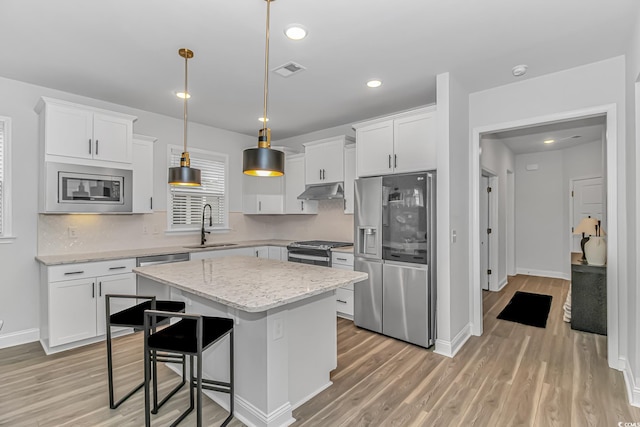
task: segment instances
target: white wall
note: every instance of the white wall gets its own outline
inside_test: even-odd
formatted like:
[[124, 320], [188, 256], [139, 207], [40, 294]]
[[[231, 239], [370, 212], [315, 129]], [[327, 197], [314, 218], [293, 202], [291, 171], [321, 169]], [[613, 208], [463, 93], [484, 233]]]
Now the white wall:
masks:
[[608, 274], [611, 279], [609, 285], [610, 297], [618, 303], [618, 311], [610, 313], [608, 351], [611, 363], [616, 366], [620, 364], [618, 356], [621, 350], [618, 346], [618, 336], [626, 337], [627, 313], [627, 292], [628, 274], [627, 217], [625, 121], [625, 57], [616, 57], [607, 60], [517, 82], [512, 84], [470, 94], [470, 129], [496, 130], [508, 124], [531, 122], [531, 120], [548, 118], [553, 115], [591, 108], [595, 106], [615, 106], [616, 123], [608, 131], [617, 135], [617, 144], [607, 143], [608, 148], [616, 153], [616, 157], [607, 159], [611, 168], [610, 172], [616, 179], [608, 184], [617, 190], [617, 195], [608, 190], [609, 200], [614, 201], [617, 209], [610, 212], [609, 218], [610, 230], [614, 221], [618, 232], [609, 233], [609, 265]]
[[487, 137], [483, 137], [480, 144], [482, 150], [480, 158], [481, 167], [489, 170], [496, 174], [498, 181], [498, 214], [497, 223], [493, 224], [497, 228], [498, 236], [498, 266], [497, 270], [498, 280], [498, 284], [506, 283], [507, 277], [507, 240], [508, 234], [507, 207], [508, 192], [507, 177], [507, 171], [513, 172], [515, 167], [515, 158], [513, 152], [500, 141]]
[[[436, 352], [450, 356], [454, 355], [470, 335], [471, 325], [470, 311], [469, 268], [469, 162], [468, 93], [449, 72], [437, 76], [438, 135], [437, 170], [437, 283], [437, 329]], [[456, 242], [449, 236], [456, 232]]]
[[[166, 209], [166, 144], [182, 144], [182, 120], [129, 108], [12, 80], [0, 78], [0, 116], [12, 117], [13, 183], [13, 198], [11, 206], [13, 219], [13, 231], [17, 238], [12, 244], [0, 244], [0, 319], [5, 321], [0, 338], [12, 336], [20, 331], [28, 331], [38, 327], [38, 265], [34, 259], [36, 254], [38, 217], [37, 210], [38, 180], [38, 117], [33, 109], [41, 96], [51, 97], [135, 115], [138, 119], [134, 126], [134, 132], [157, 137], [154, 156], [154, 200], [158, 209]], [[198, 124], [191, 124], [189, 131], [189, 146], [227, 153], [230, 157], [230, 210], [241, 210], [241, 150], [255, 143], [255, 138]]]
[[637, 224], [640, 219], [640, 186], [635, 182], [638, 175], [637, 165], [640, 160], [640, 152], [637, 148], [637, 144], [640, 139], [640, 83], [640, 30], [640, 11], [637, 17], [634, 31], [629, 43], [626, 56], [626, 100], [627, 112], [626, 116], [627, 132], [626, 138], [627, 154], [627, 192], [630, 203], [628, 203], [629, 227], [628, 231], [631, 237], [628, 246], [629, 259], [628, 268], [628, 281], [630, 285], [628, 291], [628, 303], [626, 308], [629, 316], [628, 323], [631, 327], [621, 332], [628, 336], [628, 346], [624, 352], [628, 354], [625, 375], [632, 402], [640, 407], [640, 329], [637, 325], [639, 324], [640, 302], [640, 293], [638, 289], [638, 271], [637, 266], [640, 261], [640, 252], [638, 248], [640, 244], [640, 231]]

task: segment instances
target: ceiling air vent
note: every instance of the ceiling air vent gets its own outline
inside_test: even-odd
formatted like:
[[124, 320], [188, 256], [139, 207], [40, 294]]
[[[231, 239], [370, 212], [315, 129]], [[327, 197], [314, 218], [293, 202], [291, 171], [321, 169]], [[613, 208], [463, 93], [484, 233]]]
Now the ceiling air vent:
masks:
[[273, 71], [277, 74], [283, 77], [288, 77], [303, 71], [307, 68], [301, 65], [294, 62], [289, 62], [276, 68]]

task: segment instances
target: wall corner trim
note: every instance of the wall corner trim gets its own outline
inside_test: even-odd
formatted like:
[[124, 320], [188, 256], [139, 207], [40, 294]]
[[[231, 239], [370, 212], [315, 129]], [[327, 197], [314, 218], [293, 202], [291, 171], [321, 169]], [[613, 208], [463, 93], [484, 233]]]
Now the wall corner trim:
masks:
[[454, 338], [452, 341], [447, 341], [439, 339], [436, 339], [435, 348], [434, 353], [442, 355], [448, 357], [453, 358], [471, 336], [471, 325], [469, 322]]
[[0, 349], [11, 347], [19, 345], [33, 342], [38, 341], [40, 337], [40, 333], [38, 328], [33, 328], [6, 334], [0, 335]]
[[624, 378], [628, 396], [629, 402], [632, 406], [640, 407], [640, 384], [637, 382], [630, 365], [626, 358], [621, 357], [620, 360], [621, 369], [623, 373]]

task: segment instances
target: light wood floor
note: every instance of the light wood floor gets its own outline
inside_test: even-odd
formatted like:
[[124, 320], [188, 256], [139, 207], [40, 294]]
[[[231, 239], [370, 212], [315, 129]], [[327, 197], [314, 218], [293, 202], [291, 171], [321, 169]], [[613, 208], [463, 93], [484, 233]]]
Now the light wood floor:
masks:
[[[454, 359], [442, 357], [428, 350], [356, 328], [351, 321], [338, 320], [338, 367], [332, 374], [333, 385], [294, 412], [297, 426], [616, 426], [620, 422], [640, 422], [640, 409], [628, 405], [622, 373], [608, 368], [606, 360], [606, 337], [571, 330], [562, 320], [562, 307], [568, 288], [567, 281], [516, 275], [502, 292], [484, 294], [484, 336], [471, 338]], [[37, 343], [0, 350], [0, 426], [139, 426], [143, 424], [142, 394], [138, 393], [115, 411], [108, 408], [104, 343], [46, 357]], [[517, 289], [554, 296], [546, 330], [495, 319]], [[117, 339], [117, 377], [130, 385], [140, 379], [140, 335]], [[182, 392], [169, 402], [153, 420], [155, 425], [166, 425], [186, 403], [186, 393]], [[207, 425], [219, 425], [227, 413], [206, 398], [204, 412]], [[168, 388], [176, 375], [163, 368], [160, 379]], [[192, 414], [182, 425], [195, 425]], [[231, 426], [242, 426], [235, 419]]]

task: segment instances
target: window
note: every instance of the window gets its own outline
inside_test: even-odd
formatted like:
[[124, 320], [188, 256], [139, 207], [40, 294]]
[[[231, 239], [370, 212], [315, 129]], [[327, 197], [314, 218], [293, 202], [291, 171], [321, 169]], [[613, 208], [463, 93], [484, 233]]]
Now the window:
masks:
[[10, 136], [11, 122], [9, 118], [4, 117], [0, 117], [0, 242], [7, 242], [13, 239], [11, 232], [11, 207], [10, 203], [11, 189], [11, 173], [10, 168], [11, 164], [10, 147]]
[[[168, 203], [168, 216], [169, 230], [176, 231], [197, 230], [201, 225], [203, 207], [208, 203], [212, 208], [211, 212], [213, 224], [213, 229], [228, 229], [228, 155], [195, 149], [189, 149], [191, 166], [201, 170], [201, 187], [191, 187], [169, 186]], [[169, 167], [179, 166], [182, 147], [174, 146], [169, 146]], [[209, 229], [207, 220], [205, 226]], [[207, 210], [207, 219], [209, 214]]]

